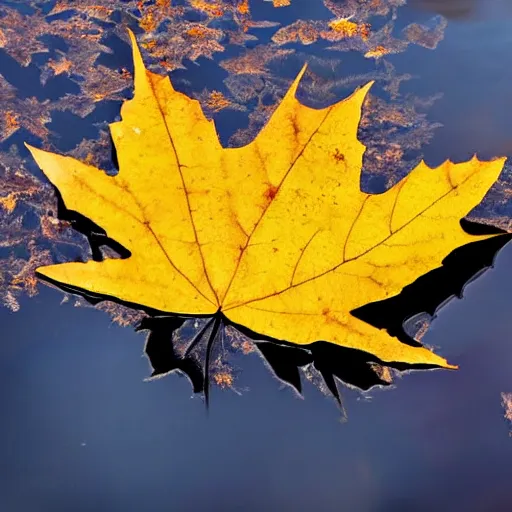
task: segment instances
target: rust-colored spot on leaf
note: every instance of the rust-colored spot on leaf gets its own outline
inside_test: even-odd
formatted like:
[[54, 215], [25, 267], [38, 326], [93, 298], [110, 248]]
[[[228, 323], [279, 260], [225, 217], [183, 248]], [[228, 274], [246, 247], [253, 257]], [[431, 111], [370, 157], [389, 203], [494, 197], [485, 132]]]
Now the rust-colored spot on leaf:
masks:
[[269, 185], [264, 194], [265, 198], [269, 201], [272, 201], [276, 196], [279, 190], [279, 189], [277, 186]]
[[333, 156], [336, 162], [344, 162], [345, 160], [344, 154], [338, 149], [340, 148], [336, 148]]

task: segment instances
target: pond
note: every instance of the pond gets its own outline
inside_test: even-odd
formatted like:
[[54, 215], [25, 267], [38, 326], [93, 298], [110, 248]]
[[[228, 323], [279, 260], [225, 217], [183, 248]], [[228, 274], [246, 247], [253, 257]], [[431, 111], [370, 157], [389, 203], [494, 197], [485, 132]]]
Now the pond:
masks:
[[[340, 384], [343, 408], [303, 378], [303, 398], [275, 377], [257, 354], [230, 354], [235, 380], [232, 390], [212, 385], [209, 411], [200, 396], [194, 396], [188, 380], [175, 374], [146, 382], [150, 369], [144, 354], [144, 335], [112, 321], [108, 313], [91, 307], [75, 307], [75, 299], [41, 284], [36, 295], [23, 292], [16, 296], [16, 312], [0, 307], [3, 334], [0, 352], [0, 401], [4, 412], [0, 427], [0, 509], [10, 512], [114, 512], [133, 512], [160, 508], [176, 511], [219, 510], [225, 511], [296, 510], [379, 512], [464, 510], [468, 512], [509, 511], [512, 497], [512, 445], [501, 394], [512, 392], [512, 247], [510, 243], [498, 252], [493, 267], [465, 287], [462, 299], [454, 298], [438, 311], [422, 341], [461, 368], [457, 371], [414, 371], [395, 379], [393, 386], [362, 391]], [[307, 77], [298, 97], [313, 106], [322, 106], [346, 96], [373, 74], [378, 76], [375, 95], [384, 98], [399, 76], [399, 94], [390, 100], [395, 105], [408, 105], [410, 118], [398, 131], [383, 123], [375, 133], [362, 133], [368, 147], [382, 149], [381, 136], [404, 147], [398, 175], [422, 157], [433, 167], [448, 159], [459, 163], [477, 154], [482, 159], [512, 155], [512, 65], [512, 6], [503, 0], [395, 0], [396, 14], [393, 30], [397, 40], [410, 33], [407, 46], [378, 60], [365, 58], [357, 48], [344, 52], [331, 50], [321, 37], [306, 45], [296, 39], [272, 50], [295, 49], [293, 56], [267, 63], [266, 81], [280, 91], [308, 60], [317, 82]], [[18, 157], [37, 180], [44, 180], [22, 144], [26, 141], [83, 157], [101, 145], [105, 162], [110, 156], [108, 142], [76, 147], [83, 140], [107, 140], [101, 132], [117, 117], [122, 98], [131, 95], [131, 77], [105, 92], [104, 79], [120, 80], [123, 68], [131, 72], [131, 57], [122, 26], [134, 24], [134, 2], [116, 2], [116, 8], [103, 19], [95, 10], [94, 22], [103, 28], [101, 52], [84, 55], [84, 48], [65, 42], [66, 34], [30, 36], [43, 23], [64, 23], [75, 15], [60, 2], [15, 2], [0, 0], [0, 73], [3, 78], [3, 114], [19, 109], [16, 129], [2, 139], [2, 166]], [[242, 94], [242, 84], [229, 89], [226, 80], [233, 69], [221, 62], [242, 55], [298, 19], [321, 23], [334, 17], [320, 0], [292, 0], [290, 6], [275, 8], [270, 1], [251, 0], [251, 20], [275, 22], [249, 31], [257, 36], [213, 54], [213, 58], [187, 56], [181, 69], [171, 66], [169, 73], [177, 89], [205, 100], [203, 89]], [[257, 99], [249, 96], [244, 109], [211, 110], [223, 144], [239, 145], [260, 128], [258, 116], [248, 131], [250, 113], [257, 108]], [[474, 216], [502, 222], [509, 214], [510, 167], [507, 163], [498, 187]], [[100, 68], [97, 79], [103, 96], [89, 102], [96, 89], [79, 76], [82, 72], [55, 72], [56, 63], [65, 61]], [[370, 151], [365, 186], [376, 191], [397, 178], [384, 174]], [[31, 239], [25, 238], [11, 249], [0, 248], [2, 258], [25, 258]], [[23, 217], [25, 237], [30, 234], [38, 209], [27, 198]], [[91, 5], [105, 6], [109, 2], [73, 2], [73, 8], [90, 18]], [[392, 19], [391, 13], [368, 18], [377, 31]], [[60, 251], [71, 257], [84, 247], [83, 240]], [[17, 37], [28, 46], [15, 49], [8, 40]], [[424, 26], [418, 40], [410, 24]], [[160, 73], [167, 61], [151, 60]], [[355, 2], [332, 1], [341, 9]], [[52, 201], [42, 194], [37, 201]]]

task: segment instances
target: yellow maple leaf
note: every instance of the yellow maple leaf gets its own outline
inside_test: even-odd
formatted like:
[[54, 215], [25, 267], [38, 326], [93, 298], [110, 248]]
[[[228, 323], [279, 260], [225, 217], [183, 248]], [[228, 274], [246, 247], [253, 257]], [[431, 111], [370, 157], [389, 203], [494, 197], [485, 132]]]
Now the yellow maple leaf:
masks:
[[425, 273], [439, 266], [445, 256], [461, 245], [493, 235], [469, 236], [458, 221], [479, 203], [500, 174], [505, 159], [483, 162], [475, 158], [459, 165], [448, 161], [433, 170], [422, 161], [409, 175], [383, 194], [362, 193], [359, 183], [365, 146], [356, 139], [362, 106], [371, 82], [344, 100], [321, 110], [302, 105], [295, 97], [303, 68], [269, 121], [252, 143], [240, 148], [222, 148], [212, 121], [206, 119], [198, 102], [174, 90], [168, 77], [146, 71], [134, 37], [131, 33], [135, 71], [135, 94], [121, 106], [121, 121], [109, 125], [120, 163], [116, 177], [72, 158], [29, 147], [40, 168], [61, 193], [67, 208], [82, 213], [132, 253], [128, 258], [58, 264], [39, 268], [38, 273], [46, 279], [92, 293], [174, 314], [216, 317], [216, 331], [223, 320], [272, 338], [305, 345], [320, 340], [372, 353], [382, 361], [450, 367], [446, 360], [423, 347], [411, 346], [349, 314], [361, 305], [391, 297]]

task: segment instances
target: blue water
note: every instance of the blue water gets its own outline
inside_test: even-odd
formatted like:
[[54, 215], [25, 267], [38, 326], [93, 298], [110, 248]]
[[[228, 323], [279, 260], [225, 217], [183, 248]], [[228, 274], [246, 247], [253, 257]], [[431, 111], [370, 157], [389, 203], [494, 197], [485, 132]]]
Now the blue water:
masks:
[[[512, 244], [500, 251], [494, 268], [466, 288], [464, 300], [453, 300], [440, 311], [424, 341], [461, 368], [457, 371], [416, 372], [397, 380], [395, 388], [364, 393], [343, 388], [346, 422], [333, 401], [305, 382], [304, 401], [279, 384], [255, 354], [234, 359], [240, 371], [235, 385], [242, 395], [213, 388], [209, 414], [200, 398], [191, 396], [189, 381], [176, 375], [150, 382], [142, 381], [150, 372], [143, 354], [144, 335], [111, 323], [109, 316], [100, 311], [60, 304], [62, 293], [44, 286], [35, 298], [23, 298], [18, 314], [0, 309], [3, 337], [0, 347], [0, 401], [3, 411], [0, 427], [0, 510], [11, 512], [138, 512], [148, 510], [197, 511], [338, 511], [371, 512], [426, 511], [509, 512], [512, 500], [512, 443], [501, 403], [501, 392], [512, 392]], [[509, 115], [512, 47], [510, 19], [495, 0], [491, 10], [474, 0], [474, 11], [449, 20], [446, 36], [435, 51], [412, 46], [403, 54], [390, 57], [398, 72], [415, 74], [418, 78], [404, 85], [417, 95], [445, 94], [428, 112], [429, 120], [444, 123], [424, 152], [428, 163], [464, 159], [476, 152], [482, 157], [512, 154], [512, 127]], [[402, 19], [411, 22], [431, 19], [436, 2], [416, 2], [414, 7], [401, 9]], [[225, 112], [216, 122], [222, 134], [234, 129]], [[62, 133], [72, 141], [95, 127], [83, 123], [76, 134]], [[190, 75], [201, 81], [201, 67], [192, 67]], [[117, 108], [105, 109], [104, 119], [114, 116]]]

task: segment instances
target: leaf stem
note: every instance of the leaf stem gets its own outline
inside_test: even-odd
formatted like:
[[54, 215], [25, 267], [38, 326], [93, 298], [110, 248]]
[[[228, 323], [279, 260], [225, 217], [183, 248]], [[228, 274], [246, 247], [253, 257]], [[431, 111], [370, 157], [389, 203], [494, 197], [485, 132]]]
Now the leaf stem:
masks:
[[201, 340], [203, 337], [205, 333], [212, 323], [213, 319], [214, 318], [210, 318], [205, 324], [201, 330], [196, 334], [186, 349], [182, 357], [184, 359], [188, 356], [195, 347]]
[[218, 334], [219, 329], [221, 325], [222, 319], [222, 314], [219, 310], [216, 314], [214, 318], [215, 319], [211, 333], [210, 333], [206, 348], [205, 362], [204, 373], [204, 386], [203, 390], [205, 399], [205, 403], [207, 410], [209, 407], [209, 372], [210, 358], [213, 346]]

